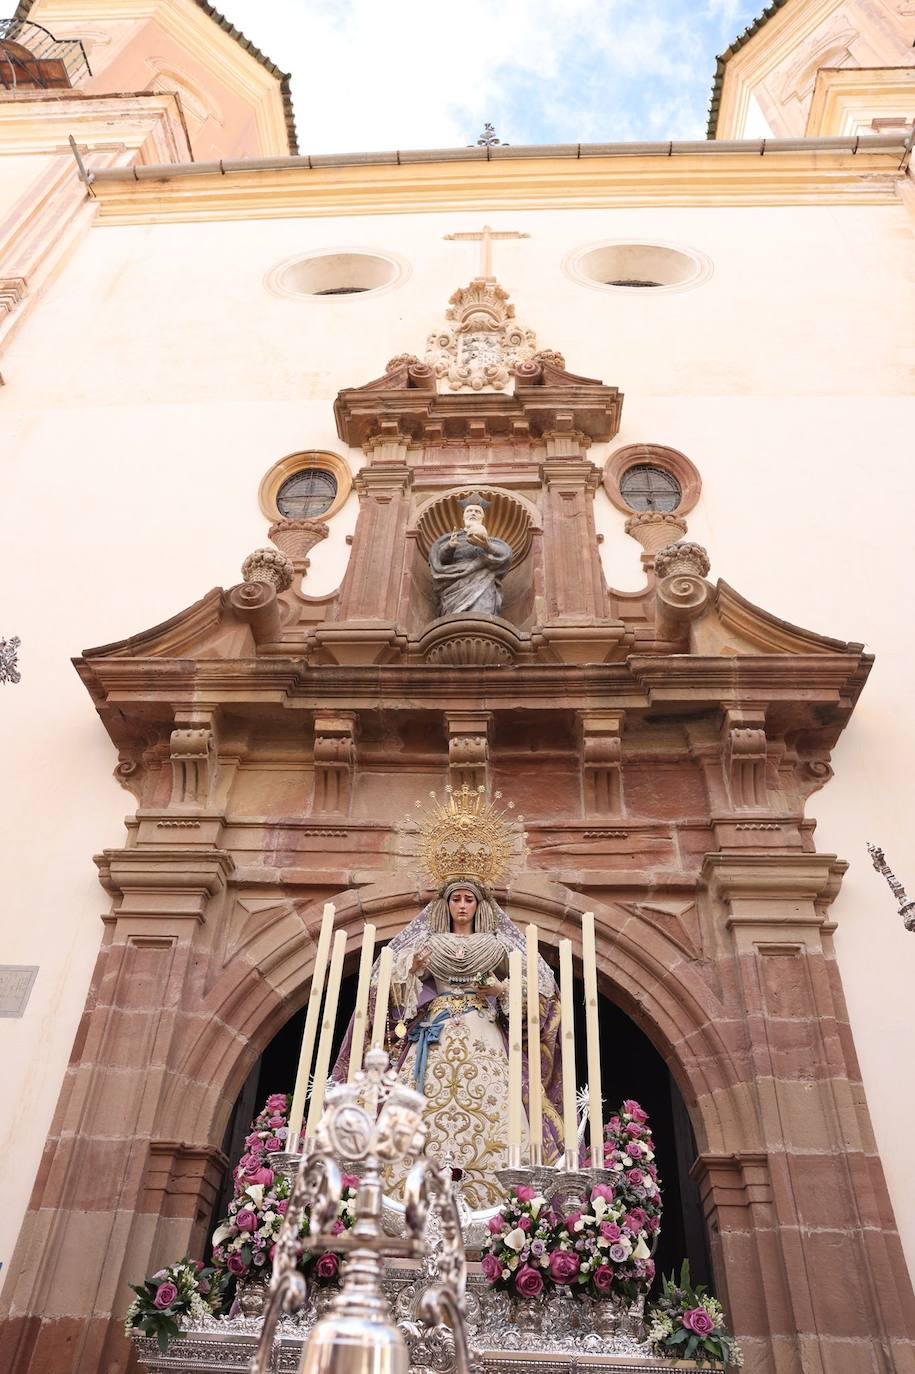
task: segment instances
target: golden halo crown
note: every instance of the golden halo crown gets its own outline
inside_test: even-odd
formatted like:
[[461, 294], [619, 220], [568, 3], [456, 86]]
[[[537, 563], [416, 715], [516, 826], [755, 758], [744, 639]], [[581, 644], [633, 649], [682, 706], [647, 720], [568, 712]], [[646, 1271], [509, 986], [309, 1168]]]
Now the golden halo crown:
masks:
[[446, 800], [443, 805], [431, 792], [432, 803], [419, 827], [419, 853], [423, 866], [437, 887], [463, 879], [470, 879], [485, 887], [499, 883], [507, 874], [517, 850], [522, 817], [508, 819], [506, 812], [513, 809], [512, 802], [502, 811], [495, 804], [502, 796], [496, 791], [493, 800], [487, 801], [483, 787], [474, 790], [465, 782], [460, 789], [446, 787]]

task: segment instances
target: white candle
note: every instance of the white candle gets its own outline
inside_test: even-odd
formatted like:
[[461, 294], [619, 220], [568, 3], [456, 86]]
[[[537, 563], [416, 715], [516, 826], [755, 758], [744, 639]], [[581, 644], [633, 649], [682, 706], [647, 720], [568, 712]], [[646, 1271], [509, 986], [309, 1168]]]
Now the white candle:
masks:
[[359, 965], [348, 1074], [348, 1081], [352, 1082], [362, 1066], [367, 1016], [367, 1010], [376, 931], [375, 925], [366, 924], [364, 928]]
[[509, 1065], [508, 1096], [508, 1142], [510, 1167], [520, 1167], [522, 1134], [522, 999], [523, 963], [521, 951], [516, 949], [509, 953], [509, 1018], [508, 1033]]
[[389, 946], [385, 946], [380, 953], [373, 1026], [371, 1042], [372, 1046], [385, 1046], [385, 1035], [392, 970], [393, 956]]
[[333, 903], [327, 903], [324, 907], [314, 964], [305, 1022], [289, 1118], [287, 1148], [295, 1151], [302, 1124], [304, 1106], [311, 1069], [335, 911]]
[[306, 1138], [313, 1141], [323, 1111], [324, 1097], [330, 1061], [346, 944], [346, 933], [339, 929], [334, 936], [320, 1038], [315, 1064], [314, 1075], [306, 1127]]
[[589, 1138], [592, 1167], [602, 1168], [604, 1160], [600, 1052], [597, 991], [597, 972], [594, 915], [590, 911], [582, 915], [582, 953], [586, 1014], [589, 1108]]
[[573, 987], [572, 947], [569, 938], [559, 942], [561, 998], [561, 1024], [563, 1119], [566, 1157], [566, 1167], [572, 1168], [577, 1167], [577, 1125], [576, 1074]]
[[542, 1164], [542, 1100], [540, 1038], [538, 946], [538, 931], [535, 924], [529, 924], [526, 929], [527, 977], [527, 1007], [529, 1108], [528, 1115], [530, 1131], [531, 1165]]

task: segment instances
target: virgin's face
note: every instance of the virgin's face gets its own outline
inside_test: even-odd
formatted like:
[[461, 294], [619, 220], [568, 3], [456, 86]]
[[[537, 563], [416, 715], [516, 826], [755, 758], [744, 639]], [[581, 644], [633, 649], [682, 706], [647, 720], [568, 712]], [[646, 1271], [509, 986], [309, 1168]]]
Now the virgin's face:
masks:
[[458, 934], [467, 934], [472, 930], [473, 922], [477, 906], [477, 899], [473, 891], [468, 888], [457, 888], [449, 895], [448, 902], [452, 931]]

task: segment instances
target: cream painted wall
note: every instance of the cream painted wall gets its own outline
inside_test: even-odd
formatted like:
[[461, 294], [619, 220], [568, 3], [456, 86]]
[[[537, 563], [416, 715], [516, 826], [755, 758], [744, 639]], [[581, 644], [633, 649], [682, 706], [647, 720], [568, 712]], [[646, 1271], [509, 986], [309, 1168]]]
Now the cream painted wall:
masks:
[[[909, 862], [915, 752], [909, 705], [915, 658], [905, 610], [913, 494], [911, 457], [915, 276], [911, 221], [900, 207], [627, 210], [464, 214], [94, 229], [5, 355], [3, 497], [6, 566], [1, 633], [22, 636], [22, 684], [0, 689], [0, 748], [5, 765], [0, 814], [8, 873], [2, 959], [41, 967], [25, 1018], [0, 1022], [0, 1147], [9, 1177], [19, 1180], [0, 1216], [0, 1260], [9, 1260], [81, 1012], [107, 906], [90, 855], [123, 842], [122, 819], [134, 802], [111, 778], [115, 754], [68, 659], [83, 648], [137, 632], [170, 616], [212, 587], [237, 582], [241, 560], [267, 537], [256, 499], [259, 480], [276, 459], [305, 446], [342, 452], [330, 410], [336, 390], [377, 377], [393, 353], [422, 350], [452, 291], [476, 273], [476, 249], [442, 237], [488, 221], [532, 236], [496, 245], [496, 272], [541, 345], [561, 349], [571, 370], [618, 385], [625, 394], [622, 429], [613, 447], [644, 440], [670, 444], [691, 456], [703, 477], [703, 498], [690, 519], [690, 536], [707, 545], [715, 574], [773, 613], [823, 633], [866, 641], [879, 660], [836, 758], [836, 778], [812, 802], [820, 846], [852, 861], [836, 907], [840, 958], [873, 1117], [910, 1263], [915, 1271], [915, 1181], [908, 1166], [915, 1112], [908, 1081], [915, 1044], [910, 1009], [915, 940], [901, 930], [887, 889], [869, 867], [864, 841], [877, 838], [914, 888]], [[700, 249], [715, 268], [702, 286], [673, 292], [599, 291], [576, 284], [561, 269], [569, 250], [606, 239], [654, 239]], [[403, 282], [377, 295], [307, 301], [277, 297], [263, 285], [270, 268], [292, 255], [328, 247], [397, 253], [411, 266]], [[623, 516], [600, 494], [598, 510], [608, 581], [622, 588], [639, 586], [639, 547], [623, 534]], [[313, 551], [307, 591], [330, 591], [343, 571], [356, 509], [354, 497], [333, 521], [333, 537]], [[58, 836], [50, 852], [31, 840], [39, 832]]]
[[0, 152], [0, 235], [4, 229], [3, 222], [14, 203], [29, 190], [48, 167], [48, 160], [45, 156], [34, 154], [12, 154]]

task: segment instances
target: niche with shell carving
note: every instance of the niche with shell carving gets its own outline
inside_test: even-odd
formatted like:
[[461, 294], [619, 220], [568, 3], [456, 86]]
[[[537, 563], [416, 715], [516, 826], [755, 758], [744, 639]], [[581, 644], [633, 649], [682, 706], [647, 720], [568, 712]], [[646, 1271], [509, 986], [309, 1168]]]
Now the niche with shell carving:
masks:
[[532, 501], [516, 492], [483, 483], [458, 486], [427, 500], [417, 508], [408, 534], [416, 541], [412, 584], [416, 593], [411, 602], [411, 633], [420, 630], [436, 617], [437, 611], [428, 560], [430, 548], [437, 538], [463, 528], [463, 511], [458, 502], [473, 492], [479, 493], [489, 504], [486, 513], [486, 527], [489, 535], [507, 542], [512, 550], [512, 565], [504, 581], [501, 617], [519, 629], [526, 629], [534, 620], [535, 570], [539, 556], [539, 541], [536, 537], [542, 529], [541, 514]]

